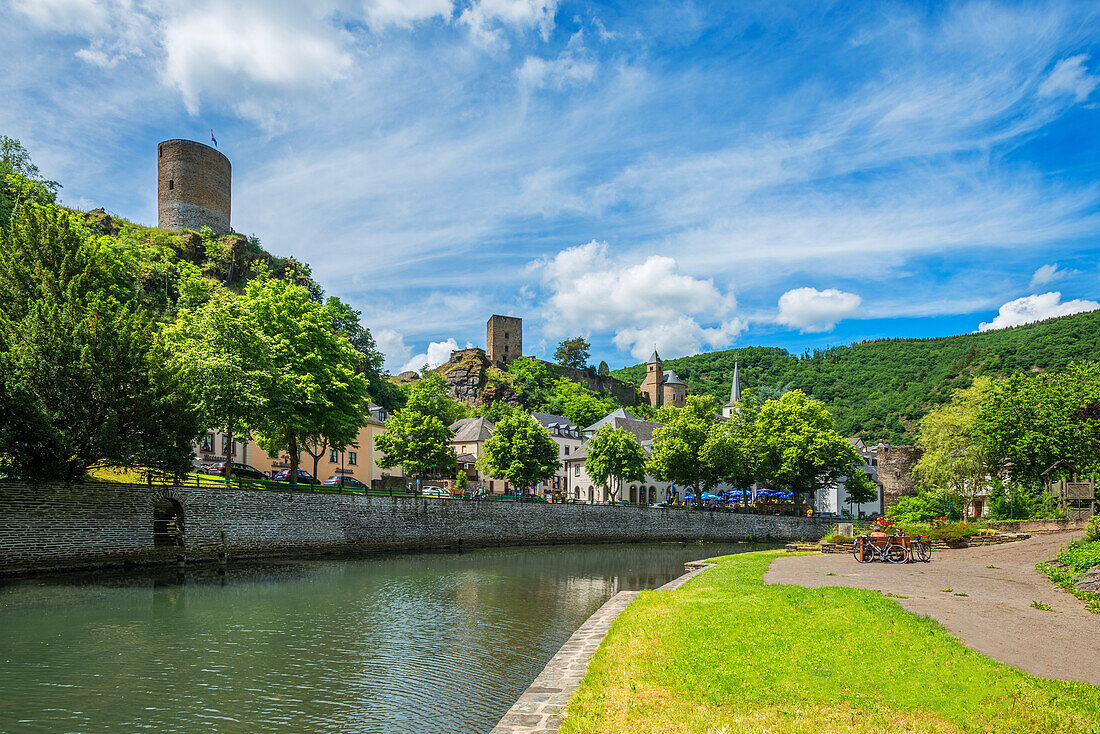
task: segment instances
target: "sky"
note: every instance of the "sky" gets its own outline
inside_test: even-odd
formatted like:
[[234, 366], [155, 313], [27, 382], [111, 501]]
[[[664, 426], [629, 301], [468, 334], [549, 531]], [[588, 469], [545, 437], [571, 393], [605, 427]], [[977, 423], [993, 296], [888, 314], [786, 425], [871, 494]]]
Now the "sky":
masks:
[[394, 372], [442, 362], [455, 347], [484, 346], [486, 319], [496, 313], [524, 318], [524, 352], [550, 359], [559, 340], [581, 334], [592, 342], [592, 361], [619, 367], [645, 360], [655, 346], [664, 358], [748, 345], [780, 346], [795, 352], [869, 339], [955, 335], [1100, 308], [1100, 5], [1094, 2], [798, 3], [667, 2], [577, 3], [561, 0], [240, 0], [0, 0], [0, 132], [22, 141], [45, 176], [62, 182], [62, 202], [82, 209], [98, 207], [144, 224], [156, 224], [156, 142], [179, 137], [209, 142], [212, 131], [233, 165], [233, 228], [258, 237], [269, 252], [306, 260], [324, 289], [359, 308]]

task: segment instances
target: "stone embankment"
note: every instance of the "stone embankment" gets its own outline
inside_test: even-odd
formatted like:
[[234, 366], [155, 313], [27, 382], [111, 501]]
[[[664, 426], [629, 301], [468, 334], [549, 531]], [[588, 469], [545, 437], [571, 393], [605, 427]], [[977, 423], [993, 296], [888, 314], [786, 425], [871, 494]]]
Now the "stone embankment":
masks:
[[[1027, 533], [986, 533], [966, 539], [958, 544], [950, 545], [941, 540], [932, 540], [932, 547], [936, 550], [942, 550], [989, 545], [995, 545], [1029, 539], [1031, 535]], [[785, 546], [786, 552], [820, 552], [824, 554], [831, 554], [840, 553], [851, 554], [855, 551], [852, 543], [835, 543], [821, 542], [820, 544], [800, 543], [789, 543]]]
[[[762, 540], [786, 541], [825, 534], [831, 524], [819, 519], [656, 508], [553, 504], [293, 492], [289, 491], [162, 487], [100, 483], [45, 483], [34, 485], [0, 481], [0, 575], [107, 566], [173, 563], [182, 555], [189, 561], [247, 557], [303, 556], [317, 554], [572, 543], [671, 542]], [[177, 512], [180, 545], [156, 545], [154, 534], [156, 512]]]

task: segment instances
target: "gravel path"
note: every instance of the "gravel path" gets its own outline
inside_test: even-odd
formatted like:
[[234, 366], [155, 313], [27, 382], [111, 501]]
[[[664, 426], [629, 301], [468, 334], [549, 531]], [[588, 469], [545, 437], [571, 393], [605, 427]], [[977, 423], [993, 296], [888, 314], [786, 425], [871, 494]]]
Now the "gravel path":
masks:
[[[896, 600], [909, 611], [934, 618], [974, 650], [1038, 676], [1100, 684], [1100, 615], [1087, 612], [1082, 601], [1059, 589], [1033, 568], [1037, 562], [1053, 558], [1061, 547], [1082, 533], [1057, 533], [1006, 544], [936, 552], [931, 563], [896, 565], [882, 563], [858, 564], [850, 554], [778, 557], [763, 578], [769, 583], [798, 585], [807, 587], [844, 586], [868, 589], [909, 597]], [[1033, 608], [1032, 601], [1049, 604], [1056, 612]]]

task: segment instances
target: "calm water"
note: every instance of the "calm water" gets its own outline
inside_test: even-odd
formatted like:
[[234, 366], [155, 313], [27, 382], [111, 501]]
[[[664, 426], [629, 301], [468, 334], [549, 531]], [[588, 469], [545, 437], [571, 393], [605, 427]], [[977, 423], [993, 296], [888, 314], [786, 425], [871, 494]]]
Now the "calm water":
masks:
[[185, 577], [95, 577], [91, 579], [26, 581], [0, 586], [0, 731], [131, 731], [146, 729], [161, 732], [488, 732], [574, 630], [616, 591], [655, 587], [681, 574], [684, 561], [749, 550], [751, 546], [649, 544], [478, 550], [459, 554], [406, 555], [354, 560], [293, 562], [261, 567], [189, 572]]

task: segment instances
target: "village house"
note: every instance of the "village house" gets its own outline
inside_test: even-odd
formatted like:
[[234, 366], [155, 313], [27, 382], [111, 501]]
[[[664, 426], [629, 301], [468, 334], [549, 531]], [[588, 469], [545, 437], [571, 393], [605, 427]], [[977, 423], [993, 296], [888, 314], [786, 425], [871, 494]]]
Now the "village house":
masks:
[[[585, 470], [586, 449], [582, 446], [564, 460], [568, 479], [567, 496], [573, 500], [592, 503], [619, 501], [653, 504], [666, 501], [675, 490], [676, 496], [682, 496], [682, 492], [673, 489], [671, 482], [662, 482], [647, 474], [643, 482], [622, 482], [620, 486], [606, 487], [594, 481]], [[638, 419], [623, 408], [619, 408], [581, 431], [585, 440], [590, 439], [603, 424], [623, 429], [633, 435], [648, 456], [652, 450], [653, 431], [664, 424]]]

